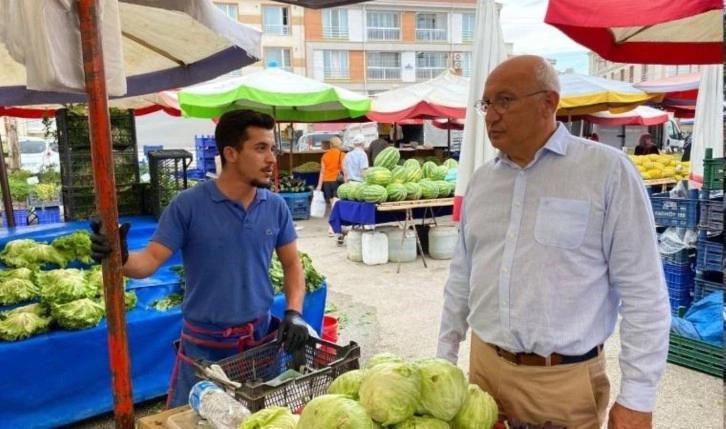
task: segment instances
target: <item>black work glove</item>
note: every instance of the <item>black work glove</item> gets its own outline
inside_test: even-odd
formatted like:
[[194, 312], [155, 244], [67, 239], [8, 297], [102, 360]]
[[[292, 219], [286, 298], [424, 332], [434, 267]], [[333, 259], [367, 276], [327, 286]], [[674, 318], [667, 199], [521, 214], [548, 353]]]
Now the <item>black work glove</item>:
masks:
[[[112, 249], [107, 236], [100, 232], [102, 224], [101, 220], [92, 220], [90, 223], [90, 227], [93, 232], [90, 237], [91, 241], [91, 257], [95, 262], [100, 263], [112, 253]], [[127, 235], [130, 228], [130, 223], [124, 223], [119, 228], [119, 233], [121, 252], [122, 266], [127, 262], [129, 254], [127, 240]]]
[[300, 348], [305, 346], [308, 338], [308, 328], [306, 323], [299, 312], [295, 310], [285, 310], [284, 317], [278, 329], [278, 340], [284, 344], [285, 351], [290, 352], [294, 352]]

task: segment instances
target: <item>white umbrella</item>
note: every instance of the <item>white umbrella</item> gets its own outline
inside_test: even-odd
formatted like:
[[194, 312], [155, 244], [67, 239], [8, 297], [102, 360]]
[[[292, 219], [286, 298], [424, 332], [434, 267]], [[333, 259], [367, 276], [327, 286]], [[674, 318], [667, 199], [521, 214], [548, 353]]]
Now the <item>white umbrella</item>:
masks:
[[632, 110], [624, 113], [612, 113], [608, 111], [603, 111], [585, 115], [584, 118], [590, 122], [595, 124], [611, 126], [624, 125], [639, 125], [648, 126], [660, 124], [667, 122], [669, 118], [668, 112], [647, 106], [639, 106]]
[[496, 152], [487, 135], [484, 119], [478, 115], [473, 107], [476, 101], [482, 97], [485, 81], [491, 71], [500, 63], [506, 59], [506, 52], [500, 24], [498, 6], [493, 0], [479, 0], [477, 5], [476, 20], [476, 31], [469, 91], [465, 122], [459, 162], [458, 175], [455, 192], [454, 213], [454, 221], [459, 221], [463, 203], [463, 197], [467, 187], [469, 179], [476, 169], [486, 162], [494, 158]]
[[723, 108], [724, 104], [723, 89], [723, 65], [709, 65], [702, 68], [698, 94], [693, 131], [693, 138], [691, 152], [691, 183], [698, 187], [703, 186], [704, 176], [703, 162], [707, 148], [711, 148], [713, 152], [713, 158], [723, 158]]

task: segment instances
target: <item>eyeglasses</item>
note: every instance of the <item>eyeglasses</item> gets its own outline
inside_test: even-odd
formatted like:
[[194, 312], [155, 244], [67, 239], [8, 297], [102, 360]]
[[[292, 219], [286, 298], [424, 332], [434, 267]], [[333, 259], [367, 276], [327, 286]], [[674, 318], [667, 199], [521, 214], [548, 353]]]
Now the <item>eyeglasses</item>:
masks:
[[541, 90], [520, 97], [502, 96], [492, 100], [482, 99], [477, 101], [474, 105], [475, 110], [479, 116], [485, 116], [489, 107], [491, 107], [499, 114], [504, 114], [509, 110], [511, 103], [517, 100], [548, 92], [547, 90]]

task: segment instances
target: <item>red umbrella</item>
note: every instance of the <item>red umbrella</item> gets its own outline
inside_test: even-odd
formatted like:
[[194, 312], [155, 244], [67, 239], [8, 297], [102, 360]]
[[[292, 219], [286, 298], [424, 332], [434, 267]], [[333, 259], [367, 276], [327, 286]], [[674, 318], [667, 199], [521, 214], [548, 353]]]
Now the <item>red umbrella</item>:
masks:
[[624, 113], [611, 113], [608, 111], [597, 112], [584, 116], [588, 121], [595, 124], [612, 126], [615, 125], [639, 125], [648, 126], [660, 124], [667, 122], [669, 117], [667, 112], [646, 106], [639, 106], [632, 110]]
[[603, 0], [593, 1], [571, 0], [550, 0], [544, 22], [556, 27], [576, 42], [592, 50], [606, 60], [622, 63], [655, 64], [718, 64], [723, 62], [722, 0], [691, 0], [687, 1], [657, 0], [638, 1], [628, 0]]

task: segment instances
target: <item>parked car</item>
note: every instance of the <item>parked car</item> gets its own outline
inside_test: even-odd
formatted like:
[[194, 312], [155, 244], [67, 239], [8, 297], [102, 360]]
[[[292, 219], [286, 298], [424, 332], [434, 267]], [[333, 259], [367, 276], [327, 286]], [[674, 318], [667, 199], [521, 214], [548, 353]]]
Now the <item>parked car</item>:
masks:
[[323, 142], [329, 141], [332, 137], [336, 136], [342, 139], [341, 133], [335, 132], [313, 132], [309, 133], [305, 133], [299, 138], [295, 149], [299, 152], [321, 150], [323, 150]]
[[42, 138], [32, 137], [20, 137], [19, 141], [20, 159], [21, 169], [29, 171], [34, 174], [40, 173], [41, 168], [50, 165], [54, 165], [58, 168], [60, 163], [58, 152], [54, 150], [50, 143]]

